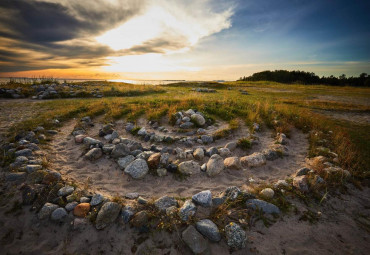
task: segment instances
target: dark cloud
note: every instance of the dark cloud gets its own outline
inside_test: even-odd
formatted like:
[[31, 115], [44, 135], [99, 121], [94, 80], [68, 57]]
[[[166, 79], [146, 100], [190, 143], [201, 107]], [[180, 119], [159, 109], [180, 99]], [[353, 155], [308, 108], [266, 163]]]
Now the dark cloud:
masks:
[[[116, 4], [101, 0], [91, 1], [80, 0], [72, 1], [56, 1], [52, 2], [36, 0], [0, 0], [0, 72], [30, 70], [44, 68], [68, 68], [79, 63], [85, 66], [93, 66], [104, 63], [103, 59], [108, 56], [117, 54], [108, 47], [94, 42], [90, 42], [88, 38], [98, 35], [121, 24], [140, 12], [145, 2], [134, 0], [118, 0]], [[61, 64], [63, 58], [72, 61]], [[65, 42], [69, 40], [74, 40], [74, 44]], [[91, 59], [99, 59], [99, 61], [91, 61]], [[53, 65], [53, 61], [61, 62]]]

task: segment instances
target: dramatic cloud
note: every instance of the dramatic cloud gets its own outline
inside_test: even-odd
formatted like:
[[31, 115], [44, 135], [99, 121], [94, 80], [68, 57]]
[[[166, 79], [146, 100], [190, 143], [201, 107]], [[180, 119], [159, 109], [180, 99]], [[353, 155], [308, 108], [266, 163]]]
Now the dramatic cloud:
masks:
[[[231, 26], [230, 19], [232, 12], [230, 6], [216, 5], [217, 1], [204, 1], [192, 0], [186, 1], [118, 0], [0, 0], [0, 72], [9, 72], [38, 69], [59, 68], [76, 68], [96, 66], [101, 66], [108, 64], [107, 60], [121, 56], [157, 53], [166, 53], [185, 50], [193, 46], [202, 38], [218, 32]], [[216, 11], [216, 6], [221, 10]]]

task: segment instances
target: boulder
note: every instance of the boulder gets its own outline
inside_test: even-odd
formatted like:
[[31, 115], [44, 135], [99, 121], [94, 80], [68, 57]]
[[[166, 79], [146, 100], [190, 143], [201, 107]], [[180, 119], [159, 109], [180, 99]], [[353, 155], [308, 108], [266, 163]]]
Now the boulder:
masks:
[[132, 178], [137, 179], [143, 178], [148, 172], [149, 170], [149, 168], [146, 161], [142, 159], [136, 159], [127, 166], [124, 171], [125, 173], [130, 175]]
[[58, 196], [67, 196], [73, 193], [73, 192], [75, 188], [72, 186], [67, 186], [69, 185], [65, 186], [58, 190]]
[[207, 164], [207, 167], [206, 172], [208, 176], [212, 177], [217, 175], [222, 171], [224, 170], [224, 162], [223, 158], [219, 155], [217, 154], [213, 154], [215, 155], [212, 155]]
[[213, 142], [213, 137], [208, 135], [201, 135], [201, 139], [204, 144], [208, 144]]
[[191, 175], [200, 173], [200, 165], [196, 162], [192, 160], [188, 161], [186, 161], [179, 164], [178, 167], [179, 172], [186, 175]]
[[101, 208], [97, 216], [96, 221], [96, 227], [98, 230], [101, 229], [105, 228], [107, 225], [115, 221], [119, 214], [122, 206], [120, 204], [113, 202], [106, 202]]
[[227, 148], [220, 148], [219, 151], [220, 156], [225, 157], [229, 156], [231, 153], [229, 149]]
[[132, 207], [128, 205], [127, 205], [122, 209], [121, 214], [121, 216], [123, 220], [124, 223], [128, 223], [131, 220], [135, 213], [135, 209]]

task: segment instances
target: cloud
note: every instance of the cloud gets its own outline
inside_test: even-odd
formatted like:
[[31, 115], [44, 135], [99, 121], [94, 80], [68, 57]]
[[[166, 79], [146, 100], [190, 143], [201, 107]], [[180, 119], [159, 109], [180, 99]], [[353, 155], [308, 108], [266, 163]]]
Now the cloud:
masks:
[[195, 0], [182, 1], [178, 0], [166, 1], [162, 0], [33, 0], [0, 0], [0, 72], [20, 71], [53, 68], [75, 68], [110, 65], [110, 59], [122, 56], [148, 54], [153, 53], [162, 54], [185, 50], [198, 43], [201, 39], [231, 26], [232, 7], [220, 0], [205, 0], [201, 1]]

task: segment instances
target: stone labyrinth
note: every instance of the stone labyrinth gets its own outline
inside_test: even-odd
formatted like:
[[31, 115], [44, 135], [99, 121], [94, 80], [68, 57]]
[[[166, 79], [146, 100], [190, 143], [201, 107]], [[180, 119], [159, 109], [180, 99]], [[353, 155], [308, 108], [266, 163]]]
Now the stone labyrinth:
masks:
[[[204, 118], [202, 113], [190, 110], [175, 113], [172, 119], [172, 125], [165, 119], [160, 123], [139, 119], [135, 125], [121, 120], [114, 123], [102, 124], [98, 119], [93, 121], [89, 116], [63, 126], [52, 142], [52, 160], [54, 168], [78, 183], [83, 184], [88, 182], [90, 186], [105, 195], [116, 195], [130, 197], [139, 195], [148, 198], [167, 195], [187, 197], [204, 190], [210, 190], [215, 193], [220, 192], [231, 186], [241, 187], [256, 183], [271, 182], [284, 179], [298, 169], [304, 166], [308, 145], [305, 135], [295, 130], [289, 139], [283, 134], [274, 137], [271, 130], [260, 130], [259, 124], [254, 124], [252, 132], [248, 127], [243, 125], [225, 137], [215, 140], [216, 133], [229, 125], [219, 120], [213, 122]], [[247, 139], [252, 147], [246, 150], [239, 147], [241, 139]]]

